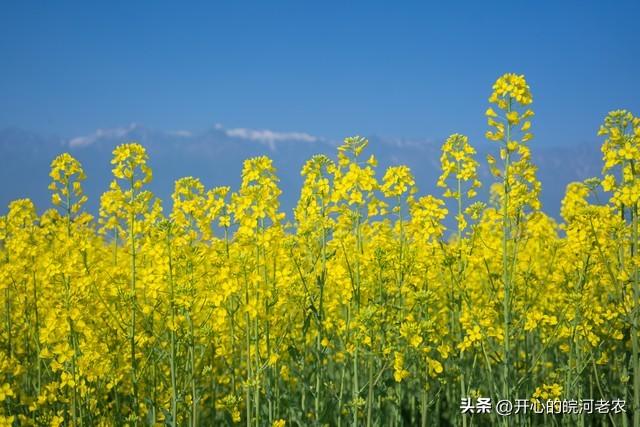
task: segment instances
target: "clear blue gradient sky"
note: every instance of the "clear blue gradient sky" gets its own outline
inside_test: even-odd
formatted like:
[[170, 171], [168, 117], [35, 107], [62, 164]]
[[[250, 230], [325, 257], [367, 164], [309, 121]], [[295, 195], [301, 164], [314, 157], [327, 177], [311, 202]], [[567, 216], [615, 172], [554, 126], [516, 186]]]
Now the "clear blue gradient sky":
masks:
[[203, 130], [218, 122], [230, 127], [246, 127], [305, 132], [337, 140], [355, 133], [391, 137], [438, 139], [456, 131], [466, 133], [478, 141], [486, 129], [484, 114], [492, 82], [503, 72], [525, 73], [533, 90], [536, 143], [554, 145], [598, 141], [595, 133], [604, 115], [611, 109], [626, 108], [640, 115], [640, 2], [550, 1], [470, 2], [240, 1], [181, 2], [145, 1], [24, 1], [3, 1], [0, 14], [0, 127], [13, 126], [69, 137], [135, 122], [165, 130]]

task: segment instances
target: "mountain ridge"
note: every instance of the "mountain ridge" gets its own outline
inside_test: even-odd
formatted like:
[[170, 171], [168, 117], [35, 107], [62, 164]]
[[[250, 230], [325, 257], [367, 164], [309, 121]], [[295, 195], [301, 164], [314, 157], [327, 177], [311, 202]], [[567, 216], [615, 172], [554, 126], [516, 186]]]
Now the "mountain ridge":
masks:
[[[228, 185], [235, 189], [239, 185], [242, 163], [246, 158], [265, 155], [272, 158], [281, 182], [281, 208], [289, 215], [297, 200], [302, 182], [300, 171], [305, 161], [313, 155], [322, 153], [334, 157], [339, 142], [301, 132], [278, 132], [266, 129], [228, 128], [216, 125], [201, 132], [157, 130], [135, 123], [123, 127], [108, 129], [99, 129], [88, 135], [71, 138], [44, 135], [15, 127], [0, 129], [0, 156], [4, 161], [0, 173], [0, 178], [4, 184], [0, 189], [0, 214], [5, 214], [9, 201], [21, 198], [31, 198], [41, 212], [50, 206], [48, 189], [50, 161], [65, 150], [81, 161], [88, 177], [84, 185], [89, 198], [87, 209], [93, 213], [97, 213], [100, 194], [107, 189], [111, 176], [111, 155], [114, 147], [124, 142], [137, 141], [147, 148], [150, 166], [154, 171], [154, 180], [149, 187], [163, 202], [165, 209], [169, 209], [174, 180], [184, 176], [196, 176], [208, 187]], [[542, 209], [555, 218], [559, 218], [559, 208], [567, 183], [600, 175], [601, 161], [599, 146], [584, 144], [556, 146], [538, 145], [532, 145], [532, 158], [538, 169], [538, 178], [542, 181]], [[435, 186], [439, 173], [440, 140], [388, 138], [373, 135], [368, 138], [370, 142], [363, 156], [375, 155], [379, 161], [378, 178], [382, 177], [385, 168], [392, 165], [405, 164], [411, 168], [421, 192], [441, 196], [442, 190]], [[486, 154], [497, 155], [497, 144], [484, 141], [475, 145], [481, 167], [479, 172], [484, 185], [479, 197], [486, 197], [491, 177], [486, 166]]]

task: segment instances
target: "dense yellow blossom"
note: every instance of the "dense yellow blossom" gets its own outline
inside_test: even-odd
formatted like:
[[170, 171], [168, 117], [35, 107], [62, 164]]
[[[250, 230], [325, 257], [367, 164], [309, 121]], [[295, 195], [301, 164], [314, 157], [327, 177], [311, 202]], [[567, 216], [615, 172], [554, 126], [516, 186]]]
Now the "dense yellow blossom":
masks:
[[[640, 395], [639, 328], [640, 273], [638, 202], [640, 198], [640, 120], [625, 110], [609, 113], [599, 133], [603, 136], [603, 176], [568, 185], [558, 221], [540, 211], [540, 186], [532, 159], [532, 93], [523, 75], [507, 74], [495, 81], [486, 112], [492, 151], [488, 159], [490, 200], [476, 201], [483, 168], [475, 157], [476, 149], [465, 135], [453, 134], [442, 145], [438, 196], [420, 193], [410, 168], [399, 164], [379, 171], [376, 158], [367, 153], [367, 138], [347, 137], [335, 155], [312, 156], [302, 168], [303, 186], [292, 216], [281, 211], [279, 180], [274, 164], [266, 155], [245, 160], [239, 188], [221, 187], [210, 189], [194, 176], [176, 180], [170, 211], [147, 189], [153, 175], [146, 149], [138, 143], [121, 144], [113, 151], [113, 180], [102, 196], [97, 219], [86, 211], [85, 174], [79, 161], [65, 153], [51, 162], [51, 209], [40, 212], [29, 199], [14, 200], [0, 219], [0, 426], [238, 425], [264, 426], [313, 425], [470, 425], [472, 420], [460, 412], [460, 399], [481, 397], [529, 399], [539, 405], [549, 399], [627, 399], [627, 413], [598, 418], [581, 415], [562, 419], [563, 425], [638, 424]], [[472, 425], [554, 425], [550, 418], [515, 415], [510, 418], [476, 414]]]

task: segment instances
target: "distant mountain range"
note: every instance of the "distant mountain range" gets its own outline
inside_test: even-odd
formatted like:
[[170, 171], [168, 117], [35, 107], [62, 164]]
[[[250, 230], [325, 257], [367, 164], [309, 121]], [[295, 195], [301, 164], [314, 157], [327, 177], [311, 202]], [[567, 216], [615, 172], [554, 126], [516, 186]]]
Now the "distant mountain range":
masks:
[[[169, 207], [174, 180], [184, 176], [196, 176], [207, 186], [230, 185], [234, 190], [239, 185], [243, 159], [266, 154], [274, 160], [283, 192], [281, 203], [283, 211], [290, 213], [297, 200], [302, 182], [300, 171], [305, 161], [314, 154], [322, 153], [335, 157], [337, 142], [299, 132], [279, 132], [240, 128], [228, 129], [218, 125], [202, 133], [161, 131], [133, 124], [126, 127], [111, 129], [100, 129], [89, 135], [67, 139], [46, 136], [16, 128], [0, 129], [0, 214], [6, 213], [8, 202], [20, 198], [31, 198], [41, 212], [50, 206], [50, 196], [47, 187], [50, 161], [59, 154], [68, 151], [82, 162], [88, 178], [84, 186], [89, 198], [87, 209], [97, 213], [100, 194], [107, 189], [112, 176], [110, 160], [114, 146], [125, 142], [136, 141], [147, 147], [154, 176], [150, 189], [163, 200], [165, 209]], [[543, 210], [558, 218], [560, 203], [568, 183], [599, 175], [602, 162], [598, 144], [588, 145], [538, 146], [534, 140], [532, 144], [533, 159], [538, 168], [538, 176], [543, 185], [542, 196]], [[439, 174], [440, 141], [392, 139], [370, 136], [368, 153], [375, 154], [379, 162], [379, 178], [384, 174], [384, 169], [391, 165], [406, 164], [412, 169], [421, 192], [440, 196], [443, 191], [434, 185]], [[490, 152], [496, 154], [497, 146], [486, 141], [472, 141], [477, 148], [484, 188], [479, 197], [484, 197], [492, 178], [487, 171], [485, 157]]]

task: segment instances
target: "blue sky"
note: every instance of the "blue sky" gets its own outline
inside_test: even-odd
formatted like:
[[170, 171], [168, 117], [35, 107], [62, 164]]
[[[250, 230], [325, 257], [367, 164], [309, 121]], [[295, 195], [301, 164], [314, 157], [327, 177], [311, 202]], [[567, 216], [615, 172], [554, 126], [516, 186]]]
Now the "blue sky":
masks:
[[492, 83], [503, 72], [525, 73], [532, 87], [537, 117], [534, 123], [535, 143], [553, 145], [600, 141], [594, 134], [605, 113], [611, 109], [626, 108], [640, 115], [640, 33], [638, 25], [640, 2], [542, 1], [481, 2], [227, 1], [193, 2], [133, 1], [111, 2], [4, 1], [0, 18], [0, 128], [13, 126], [70, 138], [134, 122], [162, 130], [202, 130], [223, 122], [225, 126], [304, 132], [336, 140], [355, 133], [388, 137], [438, 139], [455, 132], [467, 133], [478, 143], [486, 128], [483, 115]]

